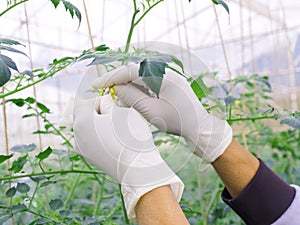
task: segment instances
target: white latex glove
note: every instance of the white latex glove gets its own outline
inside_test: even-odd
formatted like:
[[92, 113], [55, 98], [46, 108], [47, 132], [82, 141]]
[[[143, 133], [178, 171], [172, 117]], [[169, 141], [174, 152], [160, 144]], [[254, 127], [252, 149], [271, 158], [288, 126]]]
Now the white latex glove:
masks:
[[134, 208], [140, 197], [151, 190], [164, 185], [170, 185], [178, 201], [180, 200], [184, 186], [182, 182], [167, 165], [161, 157], [159, 152], [154, 143], [151, 132], [146, 120], [133, 108], [125, 108], [117, 106], [109, 95], [97, 98], [86, 98], [76, 97], [74, 108], [74, 121], [75, 151], [79, 154], [86, 158], [88, 162], [102, 170], [118, 182], [122, 184], [122, 190], [128, 215], [130, 219], [134, 219], [135, 215]]
[[188, 144], [195, 154], [201, 157], [207, 162], [212, 162], [220, 156], [226, 149], [231, 142], [232, 138], [232, 130], [226, 121], [221, 120], [207, 113], [203, 106], [194, 93], [186, 79], [171, 70], [167, 69], [162, 84], [158, 98], [150, 94], [141, 86], [142, 82], [138, 75], [139, 66], [136, 64], [130, 64], [127, 66], [123, 66], [100, 77], [93, 84], [93, 88], [100, 88], [114, 86], [116, 94], [122, 102], [129, 106], [133, 107], [145, 117], [149, 121], [159, 129], [174, 134], [183, 136]]

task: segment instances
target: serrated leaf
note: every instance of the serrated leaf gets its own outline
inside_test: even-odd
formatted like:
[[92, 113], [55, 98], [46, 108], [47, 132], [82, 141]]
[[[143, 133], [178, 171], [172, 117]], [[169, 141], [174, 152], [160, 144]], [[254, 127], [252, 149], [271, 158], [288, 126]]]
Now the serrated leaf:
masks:
[[48, 179], [48, 177], [44, 175], [40, 175], [38, 176], [31, 176], [30, 178], [35, 182], [39, 182], [43, 180]]
[[44, 151], [39, 153], [36, 157], [37, 158], [41, 161], [47, 158], [51, 155], [52, 151], [52, 149], [53, 148], [49, 147]]
[[238, 99], [232, 96], [226, 96], [224, 99], [225, 104], [228, 105], [229, 105], [237, 100]]
[[1, 60], [10, 68], [14, 70], [19, 72], [19, 71], [15, 62], [10, 58], [4, 55], [0, 54], [0, 60]]
[[198, 99], [202, 99], [204, 96], [205, 98], [208, 92], [207, 90], [208, 90], [207, 86], [205, 85], [201, 76], [198, 76], [191, 84], [191, 86], [194, 92], [198, 98]]
[[4, 46], [0, 44], [0, 50], [3, 50], [12, 52], [21, 54], [28, 57], [25, 53], [14, 48], [8, 46]]
[[40, 187], [44, 187], [49, 185], [57, 183], [56, 181], [46, 181], [42, 183], [41, 183]]
[[25, 183], [17, 183], [17, 185], [16, 190], [21, 193], [26, 193], [30, 190], [30, 186]]
[[31, 104], [35, 103], [35, 99], [31, 97], [28, 97], [24, 100], [27, 102], [30, 104]]
[[63, 206], [63, 201], [60, 199], [54, 199], [50, 201], [49, 204], [50, 208], [53, 210], [57, 210]]
[[140, 63], [139, 74], [143, 81], [150, 89], [152, 91], [159, 97], [159, 93], [161, 86], [163, 78], [163, 76], [165, 73], [165, 69], [168, 63], [156, 61], [152, 61], [148, 59], [146, 59]]
[[296, 129], [300, 129], [300, 119], [288, 118], [284, 119], [279, 123], [281, 124], [285, 124], [290, 126]]
[[28, 76], [31, 78], [33, 78], [34, 75], [32, 71], [28, 70], [26, 70], [20, 73]]
[[181, 68], [182, 72], [184, 72], [184, 68], [183, 64], [179, 59], [174, 56], [170, 56], [172, 61]]
[[95, 56], [94, 60], [87, 66], [89, 66], [91, 65], [106, 64], [117, 61], [120, 61], [123, 57], [124, 59], [125, 54], [123, 53], [112, 53], [108, 54], [94, 54]]
[[59, 215], [63, 218], [68, 216], [69, 214], [70, 216], [70, 211], [68, 210], [61, 210], [60, 212], [59, 210]]
[[82, 19], [81, 13], [77, 7], [71, 3], [67, 1], [63, 0], [62, 1], [63, 3], [67, 12], [68, 10], [72, 18], [74, 17], [74, 12], [79, 21], [79, 25], [81, 23], [81, 19]]
[[17, 204], [19, 205], [14, 205], [11, 209], [11, 211], [13, 214], [21, 212], [25, 210], [26, 210], [26, 206], [23, 204]]
[[11, 76], [11, 72], [9, 68], [3, 60], [0, 60], [0, 87], [1, 87], [9, 81]]
[[10, 198], [14, 196], [16, 193], [16, 188], [14, 187], [9, 188], [6, 192], [5, 195]]
[[108, 48], [105, 44], [101, 44], [103, 45], [100, 45], [96, 47], [95, 46], [95, 51], [105, 51], [109, 49], [109, 46]]
[[37, 106], [40, 110], [41, 109], [42, 112], [45, 113], [50, 113], [50, 109], [46, 106], [43, 104], [39, 102], [38, 101]]
[[56, 9], [58, 5], [59, 5], [60, 1], [61, 0], [51, 0], [51, 1], [53, 4]]
[[225, 9], [229, 15], [230, 13], [229, 8], [227, 4], [222, 0], [212, 0], [213, 3], [217, 5], [221, 4]]
[[25, 47], [26, 46], [17, 41], [10, 39], [4, 38], [0, 38], [0, 44], [11, 45], [21, 45]]
[[11, 155], [0, 155], [0, 164], [4, 162], [14, 156], [12, 155], [14, 154], [9, 154]]
[[23, 153], [27, 153], [32, 151], [36, 149], [37, 146], [36, 145], [32, 143], [32, 144], [27, 145], [23, 144], [21, 145], [17, 145], [13, 146], [10, 150], [14, 152]]
[[19, 157], [17, 160], [13, 161], [11, 168], [9, 168], [9, 171], [11, 171], [15, 173], [16, 173], [20, 172], [23, 168], [27, 161], [27, 155], [26, 155], [22, 157]]
[[25, 102], [24, 103], [24, 99], [20, 98], [16, 99], [11, 99], [7, 100], [7, 102], [11, 102], [15, 104], [16, 106], [20, 107], [24, 106]]

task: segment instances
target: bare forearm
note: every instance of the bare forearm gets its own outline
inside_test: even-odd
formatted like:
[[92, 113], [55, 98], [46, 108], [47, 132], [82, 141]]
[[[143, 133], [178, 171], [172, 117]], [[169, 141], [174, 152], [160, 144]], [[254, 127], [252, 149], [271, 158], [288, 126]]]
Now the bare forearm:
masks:
[[233, 140], [224, 153], [217, 159], [212, 163], [213, 166], [229, 192], [233, 198], [238, 196], [244, 189], [249, 183], [255, 175], [259, 167], [259, 160], [256, 158], [235, 140]]
[[138, 202], [135, 209], [137, 220], [139, 225], [172, 225], [176, 224], [181, 225], [185, 225], [189, 224], [184, 214], [176, 200], [176, 199], [172, 191], [170, 186], [162, 186], [151, 191], [142, 196]]

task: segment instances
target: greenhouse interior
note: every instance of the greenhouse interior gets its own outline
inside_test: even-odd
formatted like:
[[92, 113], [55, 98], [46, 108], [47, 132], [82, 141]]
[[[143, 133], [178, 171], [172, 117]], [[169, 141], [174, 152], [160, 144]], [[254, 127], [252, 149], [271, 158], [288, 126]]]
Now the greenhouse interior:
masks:
[[[103, 225], [124, 224], [183, 224], [207, 225], [284, 224], [289, 225], [300, 224], [300, 188], [288, 184], [300, 185], [300, 22], [299, 18], [300, 2], [287, 0], [129, 0], [1, 0], [0, 7], [0, 155], [1, 176], [0, 224], [99, 224]], [[131, 65], [139, 67], [137, 75], [141, 81], [141, 85], [153, 99], [159, 100], [167, 98], [164, 92], [169, 72], [178, 76], [178, 101], [193, 102], [180, 92], [193, 92], [194, 106], [199, 104], [218, 121], [210, 129], [209, 137], [199, 137], [211, 145], [213, 137], [220, 137], [215, 144], [219, 148], [231, 134], [244, 150], [252, 153], [248, 162], [264, 163], [281, 178], [281, 182], [294, 191], [294, 197], [278, 215], [273, 215], [276, 210], [262, 205], [264, 193], [258, 196], [254, 208], [262, 208], [262, 223], [259, 216], [251, 220], [252, 213], [247, 216], [224, 200], [224, 186], [228, 189], [233, 199], [231, 190], [222, 174], [212, 161], [221, 159], [229, 150], [232, 143], [227, 144], [217, 158], [205, 152], [200, 154], [190, 148], [183, 131], [174, 132], [146, 116], [142, 121], [152, 133], [151, 139], [158, 154], [185, 186], [179, 202], [179, 211], [183, 211], [184, 223], [174, 221], [179, 216], [164, 214], [163, 203], [158, 204], [154, 201], [152, 205], [159, 205], [153, 217], [141, 203], [149, 193], [130, 199], [135, 193], [127, 193], [125, 178], [130, 175], [130, 171], [119, 171], [122, 163], [119, 158], [112, 161], [101, 159], [102, 153], [95, 145], [103, 143], [109, 155], [111, 139], [109, 128], [89, 126], [88, 108], [83, 112], [85, 105], [80, 105], [84, 87], [92, 90], [93, 82]], [[123, 103], [114, 86], [101, 88], [90, 94], [95, 98], [100, 95], [111, 96], [117, 107], [135, 111], [135, 103]], [[192, 120], [197, 110], [192, 107], [182, 111], [180, 124]], [[80, 115], [88, 120], [76, 128], [72, 120]], [[115, 136], [123, 123], [111, 122]], [[134, 123], [125, 126], [135, 134], [140, 127]], [[98, 132], [99, 139], [91, 143], [93, 131]], [[257, 176], [257, 168], [242, 193]], [[232, 170], [241, 176], [243, 169], [236, 167]], [[136, 204], [132, 215], [129, 206], [133, 200]], [[294, 215], [288, 216], [288, 210], [294, 206]], [[133, 81], [130, 73], [125, 83]], [[87, 150], [79, 143], [88, 143]], [[217, 131], [219, 123], [225, 125]], [[122, 84], [112, 80], [112, 85]], [[93, 155], [87, 158], [85, 151]], [[180, 84], [189, 82], [189, 87]], [[140, 154], [133, 150], [131, 154]], [[132, 162], [124, 162], [130, 166]], [[173, 218], [173, 222], [165, 222]], [[144, 113], [139, 114], [143, 119]]]

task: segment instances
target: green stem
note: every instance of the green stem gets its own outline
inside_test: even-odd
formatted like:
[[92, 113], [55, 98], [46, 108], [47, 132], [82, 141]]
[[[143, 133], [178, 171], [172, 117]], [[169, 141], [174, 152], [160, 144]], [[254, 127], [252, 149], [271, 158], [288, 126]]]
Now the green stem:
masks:
[[75, 182], [74, 182], [72, 187], [66, 199], [65, 204], [64, 202], [65, 208], [66, 208], [69, 203], [70, 202], [76, 188], [77, 187], [82, 175], [82, 173], [81, 173], [77, 175]]
[[52, 216], [51, 218], [44, 215], [41, 215], [41, 214], [31, 210], [27, 210], [24, 212], [28, 212], [39, 217], [41, 217], [45, 219], [50, 220], [50, 221], [55, 223], [56, 224], [67, 224], [65, 223], [64, 223], [61, 221], [54, 220]]
[[261, 117], [251, 117], [241, 118], [237, 118], [227, 119], [228, 124], [229, 123], [241, 121], [253, 121], [267, 119], [273, 119], [277, 117], [275, 116], [263, 116]]
[[31, 208], [33, 201], [34, 198], [38, 189], [39, 182], [37, 182], [35, 188], [35, 189], [30, 199], [29, 205], [28, 208], [29, 210]]
[[102, 185], [100, 187], [100, 191], [99, 195], [97, 199], [96, 206], [93, 213], [93, 217], [96, 217], [100, 207], [103, 197], [104, 189], [105, 177], [103, 177], [102, 181]]
[[100, 175], [104, 175], [104, 174], [98, 171], [86, 170], [61, 170], [57, 171], [48, 171], [36, 173], [25, 174], [12, 176], [4, 176], [0, 177], [0, 181], [8, 180], [12, 180], [27, 177], [31, 177], [45, 175], [51, 175], [60, 174], [62, 175], [70, 173], [80, 173], [85, 174]]
[[136, 17], [139, 12], [139, 10], [137, 8], [136, 4], [136, 0], [133, 0], [134, 8], [134, 12], [132, 16], [131, 23], [127, 38], [126, 43], [125, 52], [128, 52], [130, 45], [133, 33], [135, 26], [135, 19]]
[[160, 3], [164, 1], [163, 0], [159, 0], [159, 1], [155, 3], [146, 10], [143, 14], [134, 24], [134, 26], [137, 26], [142, 19], [151, 11], [153, 7], [154, 7]]
[[2, 12], [0, 14], [0, 18], [2, 16], [9, 11], [15, 7], [25, 2], [30, 1], [28, 0], [25, 0], [21, 1], [17, 3], [16, 3], [8, 8]]
[[122, 204], [123, 214], [124, 214], [125, 222], [126, 225], [130, 225], [131, 224], [127, 215], [125, 204], [125, 203], [122, 193], [121, 189], [121, 185], [119, 183], [119, 192]]
[[51, 70], [44, 75], [44, 76], [37, 80], [31, 83], [24, 86], [18, 88], [18, 87], [16, 88], [12, 91], [8, 92], [4, 94], [0, 94], [0, 99], [11, 95], [21, 91], [30, 87], [41, 82], [57, 73], [58, 72], [62, 70], [68, 66], [72, 63], [73, 63], [73, 59], [71, 62], [69, 62], [62, 66], [58, 68]]

